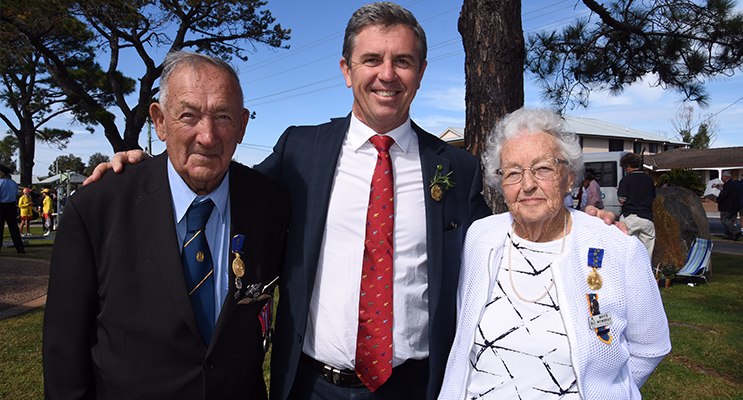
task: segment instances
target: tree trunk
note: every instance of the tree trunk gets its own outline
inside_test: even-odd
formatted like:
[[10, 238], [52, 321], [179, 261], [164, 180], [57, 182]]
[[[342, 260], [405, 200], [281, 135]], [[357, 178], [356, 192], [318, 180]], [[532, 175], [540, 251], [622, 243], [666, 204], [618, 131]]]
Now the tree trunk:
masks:
[[36, 138], [33, 120], [29, 117], [24, 119], [21, 123], [20, 130], [15, 133], [19, 141], [19, 164], [21, 176], [20, 186], [27, 188], [31, 188], [35, 153], [35, 142]]
[[[459, 31], [462, 37], [465, 54], [466, 105], [465, 149], [480, 158], [484, 151], [489, 133], [501, 117], [522, 107], [524, 103], [524, 70], [525, 48], [521, 17], [521, 0], [465, 0], [459, 20]], [[486, 188], [483, 193], [486, 200], [495, 213], [508, 211], [502, 196], [490, 188]]]

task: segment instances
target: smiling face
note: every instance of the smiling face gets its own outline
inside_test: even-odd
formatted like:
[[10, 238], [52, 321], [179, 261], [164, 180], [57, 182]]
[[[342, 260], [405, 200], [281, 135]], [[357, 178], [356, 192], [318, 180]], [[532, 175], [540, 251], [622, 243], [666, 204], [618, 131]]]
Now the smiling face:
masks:
[[350, 60], [342, 59], [340, 64], [347, 86], [353, 90], [354, 97], [353, 112], [357, 118], [378, 133], [386, 133], [398, 127], [408, 119], [410, 106], [420, 85], [426, 65], [425, 61], [421, 64], [417, 47], [417, 40], [411, 28], [403, 25], [397, 25], [387, 28], [380, 25], [371, 25], [364, 28], [358, 33], [355, 47]]
[[[557, 222], [555, 218], [564, 207], [563, 200], [564, 194], [569, 191], [572, 186], [574, 178], [573, 173], [568, 173], [564, 164], [559, 164], [557, 174], [552, 180], [539, 180], [529, 171], [524, 171], [521, 182], [514, 184], [502, 186], [505, 199], [509, 209], [518, 225], [529, 231], [544, 229], [556, 221], [562, 232], [562, 217]], [[508, 140], [501, 149], [502, 168], [517, 166], [523, 168], [530, 168], [538, 162], [552, 158], [563, 158], [553, 136], [541, 132], [532, 134], [523, 134]]]
[[195, 68], [185, 65], [178, 67], [168, 79], [168, 88], [167, 105], [153, 103], [150, 108], [151, 117], [155, 125], [158, 137], [165, 142], [169, 158], [175, 169], [189, 187], [198, 195], [208, 194], [218, 187], [227, 171], [236, 147], [242, 140], [249, 117], [248, 111], [242, 107], [235, 80], [227, 72], [208, 64], [201, 64]]

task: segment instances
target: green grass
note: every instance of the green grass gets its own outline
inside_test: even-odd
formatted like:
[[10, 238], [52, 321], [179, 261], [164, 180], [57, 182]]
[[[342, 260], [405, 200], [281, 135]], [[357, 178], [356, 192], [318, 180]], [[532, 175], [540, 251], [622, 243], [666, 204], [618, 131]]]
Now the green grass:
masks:
[[41, 350], [44, 307], [40, 307], [21, 315], [0, 321], [0, 380], [0, 399], [43, 399], [43, 375]]
[[[28, 241], [29, 245], [24, 245], [25, 254], [17, 254], [12, 243], [7, 247], [4, 247], [2, 251], [0, 251], [0, 257], [14, 257], [32, 259], [50, 260], [51, 258], [52, 246], [55, 240], [51, 239], [36, 239]], [[31, 224], [31, 234], [35, 236], [42, 236], [44, 233], [43, 227], [39, 224]], [[8, 227], [4, 225], [3, 236], [3, 242], [12, 242]]]
[[709, 287], [702, 282], [699, 286], [689, 287], [687, 278], [677, 278], [669, 289], [660, 289], [669, 321], [673, 350], [662, 362], [642, 389], [643, 397], [649, 399], [743, 399], [743, 361], [743, 342], [739, 339], [743, 328], [743, 277], [741, 269], [742, 256], [713, 253], [711, 283]]
[[[687, 286], [688, 279], [677, 278], [670, 288], [661, 289], [665, 309], [670, 322], [670, 329], [673, 349], [650, 377], [641, 390], [644, 399], [678, 399], [701, 400], [732, 399], [743, 400], [743, 342], [740, 338], [743, 331], [743, 257], [716, 253], [712, 255], [713, 272], [710, 286], [702, 284], [692, 287]], [[43, 317], [43, 307], [0, 322], [0, 398], [17, 399], [43, 399], [43, 383], [41, 359], [41, 336]], [[268, 386], [270, 380], [270, 350], [264, 364], [264, 378]], [[39, 253], [45, 253], [42, 249], [40, 244]]]

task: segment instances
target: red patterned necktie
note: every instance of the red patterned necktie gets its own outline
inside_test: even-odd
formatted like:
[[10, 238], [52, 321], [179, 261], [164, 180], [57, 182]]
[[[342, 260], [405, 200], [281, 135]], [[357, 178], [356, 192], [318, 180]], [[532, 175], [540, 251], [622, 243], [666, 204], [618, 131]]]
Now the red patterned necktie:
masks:
[[373, 392], [388, 379], [392, 371], [393, 287], [393, 252], [394, 198], [392, 166], [389, 150], [394, 141], [390, 136], [376, 135], [369, 139], [379, 152], [372, 180], [367, 217], [363, 266], [360, 295], [359, 314], [359, 325], [357, 337], [356, 363], [355, 370], [361, 381]]

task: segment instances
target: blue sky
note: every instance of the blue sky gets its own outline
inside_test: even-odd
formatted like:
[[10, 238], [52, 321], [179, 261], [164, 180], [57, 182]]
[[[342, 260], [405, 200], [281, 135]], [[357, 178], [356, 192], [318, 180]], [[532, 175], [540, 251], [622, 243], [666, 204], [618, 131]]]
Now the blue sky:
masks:
[[[257, 113], [257, 118], [250, 121], [243, 143], [236, 151], [235, 158], [244, 164], [253, 165], [267, 157], [273, 145], [287, 126], [323, 123], [332, 117], [343, 117], [351, 110], [352, 93], [345, 85], [339, 66], [344, 28], [354, 10], [369, 1], [345, 0], [317, 0], [300, 2], [293, 0], [268, 0], [267, 8], [281, 25], [292, 30], [289, 50], [273, 49], [258, 44], [247, 62], [233, 62], [241, 78], [247, 108]], [[429, 63], [420, 88], [411, 109], [411, 116], [423, 128], [438, 136], [448, 127], [463, 127], [465, 118], [464, 87], [464, 54], [457, 26], [462, 1], [440, 0], [406, 0], [398, 3], [412, 11], [427, 33]], [[592, 93], [590, 108], [566, 111], [568, 115], [597, 119], [664, 136], [674, 136], [671, 122], [681, 106], [678, 93], [651, 87], [646, 81], [628, 87], [620, 97], [598, 92]], [[720, 133], [712, 147], [743, 146], [741, 123], [743, 114], [743, 72], [731, 78], [723, 78], [707, 83], [711, 96], [711, 107], [700, 112], [714, 115], [720, 123]], [[86, 163], [92, 154], [98, 152], [111, 156], [113, 152], [100, 127], [92, 135], [79, 126], [68, 126], [69, 118], [62, 115], [46, 126], [70, 129], [76, 132], [66, 149], [60, 150], [37, 143], [34, 175], [46, 177], [50, 165], [58, 155], [75, 154]], [[587, 8], [578, 0], [529, 0], [522, 2], [523, 27], [526, 34], [564, 25], [578, 17], [588, 17]], [[541, 101], [539, 90], [526, 75], [525, 104], [530, 107], [550, 106]], [[121, 68], [127, 76], [141, 77], [141, 66], [133, 53]], [[165, 147], [157, 138], [153, 131], [153, 153], [161, 153]], [[147, 131], [146, 126], [140, 137], [140, 146], [146, 147]], [[118, 116], [118, 125], [123, 128], [123, 118]], [[1, 131], [6, 132], [4, 124], [0, 124]]]

